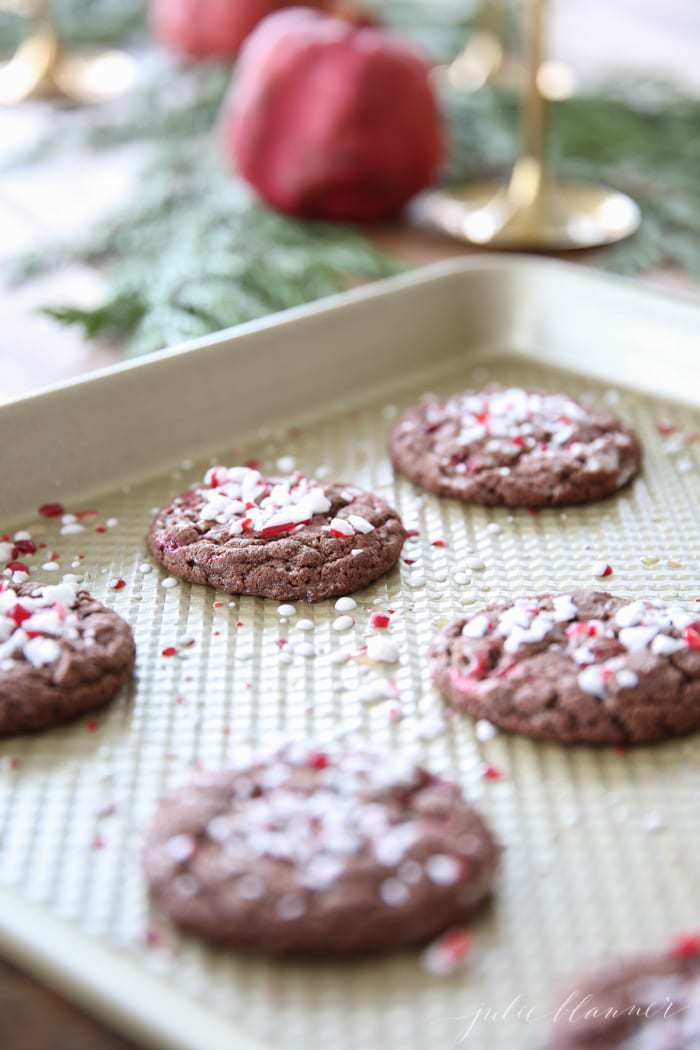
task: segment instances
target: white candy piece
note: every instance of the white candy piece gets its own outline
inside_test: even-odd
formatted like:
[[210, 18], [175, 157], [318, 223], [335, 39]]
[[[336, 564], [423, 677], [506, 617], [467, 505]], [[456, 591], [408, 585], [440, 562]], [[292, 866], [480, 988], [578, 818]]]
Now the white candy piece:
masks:
[[653, 640], [651, 644], [651, 651], [658, 655], [671, 655], [688, 647], [686, 642], [682, 639], [676, 639], [664, 634], [658, 634]]
[[33, 666], [37, 667], [46, 666], [54, 663], [59, 659], [61, 652], [60, 647], [56, 641], [52, 639], [39, 637], [34, 637], [25, 643], [22, 650], [25, 657]]
[[578, 682], [579, 686], [583, 692], [601, 699], [605, 698], [606, 694], [605, 678], [600, 667], [596, 665], [587, 668], [579, 673], [578, 678]]
[[348, 615], [341, 615], [334, 620], [332, 625], [334, 630], [337, 632], [345, 631], [353, 627], [354, 621], [352, 617]]
[[382, 700], [395, 699], [395, 690], [388, 683], [381, 679], [378, 679], [367, 683], [360, 688], [357, 694], [357, 698], [359, 702], [368, 704], [375, 703]]
[[658, 628], [654, 626], [641, 626], [628, 627], [621, 629], [619, 633], [619, 640], [623, 647], [630, 652], [635, 653], [647, 648], [658, 633]]
[[485, 719], [479, 719], [475, 725], [475, 736], [479, 742], [487, 742], [498, 735], [498, 729], [493, 723]]
[[489, 629], [489, 617], [485, 614], [479, 614], [471, 620], [466, 623], [462, 629], [462, 635], [469, 638], [478, 639], [485, 636]]
[[377, 635], [369, 638], [367, 644], [367, 657], [373, 661], [387, 663], [396, 663], [399, 659], [399, 650], [396, 644], [389, 638], [383, 635]]
[[638, 675], [634, 672], [632, 670], [623, 668], [617, 672], [615, 676], [617, 684], [620, 688], [633, 688], [637, 686], [639, 681]]
[[344, 613], [350, 612], [357, 608], [357, 603], [351, 596], [345, 596], [337, 599], [334, 606], [337, 611]]
[[342, 537], [349, 537], [354, 535], [355, 533], [353, 526], [348, 519], [343, 519], [336, 517], [331, 520], [329, 525], [330, 529], [333, 534], [338, 534]]

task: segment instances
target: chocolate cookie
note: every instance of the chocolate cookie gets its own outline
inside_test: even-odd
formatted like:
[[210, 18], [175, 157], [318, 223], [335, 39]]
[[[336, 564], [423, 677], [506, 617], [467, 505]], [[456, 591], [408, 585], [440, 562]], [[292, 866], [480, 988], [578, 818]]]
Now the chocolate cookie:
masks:
[[147, 541], [152, 554], [169, 572], [190, 582], [210, 585], [231, 594], [245, 594], [284, 600], [316, 601], [358, 591], [396, 565], [406, 534], [397, 513], [378, 497], [346, 484], [321, 484], [296, 473], [282, 478], [264, 478], [258, 470], [245, 467], [214, 467], [207, 472], [202, 486], [188, 491], [155, 516]]
[[135, 648], [130, 628], [119, 616], [71, 582], [40, 586], [26, 582], [18, 587], [0, 583], [0, 734], [5, 735], [46, 729], [106, 704], [132, 676], [135, 658]]
[[420, 943], [462, 919], [490, 894], [500, 852], [483, 821], [465, 800], [457, 786], [395, 757], [362, 752], [335, 755], [292, 743], [273, 755], [239, 770], [198, 774], [193, 782], [162, 802], [144, 852], [151, 899], [182, 929], [231, 947], [277, 955], [347, 957]]
[[394, 427], [390, 439], [390, 455], [396, 468], [417, 484], [434, 493], [481, 505], [550, 506], [583, 503], [610, 496], [639, 472], [642, 452], [636, 435], [612, 415], [594, 413], [566, 395], [523, 390], [519, 388], [497, 389], [480, 392], [467, 392], [444, 399], [430, 398], [409, 409]]
[[648, 955], [611, 964], [583, 979], [571, 992], [562, 996], [554, 1011], [554, 1023], [546, 1050], [681, 1050], [696, 1050], [700, 1045], [700, 941], [695, 937], [682, 938], [668, 953]]
[[473, 615], [463, 616], [449, 624], [434, 641], [430, 653], [434, 683], [452, 706], [514, 732], [567, 744], [639, 744], [670, 738], [700, 729], [700, 625], [692, 613], [657, 600], [629, 600], [596, 591], [580, 591], [573, 594], [519, 599], [512, 604], [492, 605]]

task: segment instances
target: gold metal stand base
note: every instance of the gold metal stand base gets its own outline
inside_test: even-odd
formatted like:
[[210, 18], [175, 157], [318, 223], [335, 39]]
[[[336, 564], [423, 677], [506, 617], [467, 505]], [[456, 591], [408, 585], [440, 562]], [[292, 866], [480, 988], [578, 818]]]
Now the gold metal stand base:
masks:
[[132, 86], [135, 78], [135, 65], [133, 59], [125, 52], [109, 50], [86, 53], [63, 52], [53, 31], [48, 30], [32, 34], [19, 48], [9, 61], [0, 65], [0, 105], [13, 105], [26, 100], [38, 98], [61, 98], [74, 103], [95, 103], [108, 100], [124, 93]]
[[593, 184], [545, 181], [532, 201], [517, 201], [510, 187], [494, 182], [476, 184], [457, 191], [435, 191], [425, 194], [414, 203], [414, 216], [419, 223], [429, 225], [471, 244], [509, 250], [555, 251], [590, 248], [611, 244], [632, 234], [639, 226], [641, 219], [639, 206], [626, 194]]
[[632, 234], [641, 222], [640, 208], [630, 197], [618, 191], [594, 184], [556, 181], [547, 170], [545, 143], [545, 91], [553, 98], [565, 98], [571, 93], [572, 81], [566, 69], [545, 60], [545, 28], [547, 0], [529, 0], [523, 7], [527, 58], [526, 67], [527, 75], [520, 106], [521, 152], [506, 185], [492, 181], [452, 191], [435, 191], [424, 194], [415, 203], [412, 210], [415, 219], [471, 244], [504, 249], [524, 249], [534, 251], [559, 251], [591, 248], [611, 244]]

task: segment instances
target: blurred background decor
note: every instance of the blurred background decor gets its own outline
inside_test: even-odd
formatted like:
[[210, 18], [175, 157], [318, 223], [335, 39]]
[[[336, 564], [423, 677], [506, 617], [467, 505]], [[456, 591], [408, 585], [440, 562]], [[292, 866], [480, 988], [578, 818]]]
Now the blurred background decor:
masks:
[[[521, 3], [511, 0], [368, 0], [359, 9], [339, 0], [317, 0], [314, 13], [280, 12], [280, 0], [152, 0], [148, 11], [140, 0], [53, 0], [51, 11], [63, 55], [105, 47], [128, 57], [134, 84], [124, 93], [115, 70], [105, 72], [101, 91], [119, 96], [95, 106], [33, 101], [0, 109], [0, 215], [5, 281], [0, 293], [11, 338], [0, 398], [37, 384], [37, 369], [47, 382], [129, 354], [147, 352], [415, 265], [464, 251], [464, 245], [417, 228], [397, 209], [416, 191], [436, 180], [444, 187], [461, 187], [488, 178], [504, 179], [521, 149], [518, 115], [525, 78]], [[637, 233], [614, 246], [585, 254], [586, 262], [622, 273], [642, 273], [689, 287], [700, 275], [700, 60], [700, 12], [691, 0], [622, 0], [616, 4], [551, 1], [548, 61], [538, 71], [537, 89], [549, 99], [546, 162], [557, 178], [609, 185], [639, 203], [642, 221]], [[0, 56], [10, 60], [27, 32], [28, 19], [0, 13]], [[291, 173], [303, 170], [304, 192], [291, 185]]]

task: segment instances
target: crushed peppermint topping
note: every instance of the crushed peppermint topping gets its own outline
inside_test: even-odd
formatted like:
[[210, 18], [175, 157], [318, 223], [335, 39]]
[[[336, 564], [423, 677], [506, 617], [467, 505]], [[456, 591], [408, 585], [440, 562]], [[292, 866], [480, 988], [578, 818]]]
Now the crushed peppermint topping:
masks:
[[477, 613], [465, 622], [460, 635], [474, 645], [467, 648], [469, 662], [465, 675], [455, 669], [452, 677], [469, 689], [471, 679], [485, 676], [490, 666], [487, 652], [477, 644], [488, 637], [500, 640], [507, 659], [502, 667], [494, 669], [495, 674], [507, 673], [515, 657], [527, 646], [546, 644], [570, 657], [580, 669], [577, 673], [578, 684], [582, 692], [603, 700], [613, 685], [618, 690], [635, 688], [639, 680], [639, 659], [646, 654], [667, 657], [692, 649], [700, 651], [700, 625], [695, 614], [660, 600], [637, 600], [620, 605], [606, 618], [583, 619], [572, 595], [561, 595], [551, 598], [524, 598], [503, 609]]
[[50, 666], [60, 658], [62, 650], [61, 641], [75, 641], [80, 637], [79, 622], [76, 612], [78, 588], [76, 582], [63, 580], [60, 584], [37, 587], [29, 594], [21, 595], [13, 587], [0, 583], [0, 662], [11, 661], [25, 661], [36, 667]]
[[367, 658], [373, 661], [385, 663], [396, 663], [399, 659], [399, 650], [397, 645], [390, 639], [381, 635], [377, 635], [369, 638], [367, 644]]
[[597, 416], [575, 400], [565, 395], [544, 393], [517, 388], [507, 388], [464, 393], [442, 400], [429, 400], [424, 405], [420, 423], [409, 417], [399, 425], [399, 432], [410, 432], [418, 426], [432, 436], [437, 450], [443, 452], [456, 474], [475, 474], [485, 469], [496, 469], [506, 477], [512, 465], [531, 456], [549, 457], [582, 462], [584, 470], [612, 473], [620, 468], [622, 450], [630, 450], [634, 439], [622, 429], [613, 426], [607, 417]]
[[410, 855], [423, 836], [426, 817], [420, 803], [421, 792], [448, 790], [441, 804], [449, 806], [453, 790], [407, 759], [364, 752], [327, 753], [299, 744], [289, 744], [268, 758], [240, 768], [224, 781], [219, 774], [199, 773], [192, 786], [208, 815], [200, 832], [174, 833], [157, 842], [156, 864], [163, 874], [197, 879], [198, 863], [213, 863], [213, 852], [222, 857], [235, 892], [246, 900], [260, 899], [268, 888], [264, 875], [250, 872], [258, 857], [293, 868], [295, 881], [274, 904], [281, 916], [292, 919], [304, 913], [307, 893], [331, 890], [340, 878], [355, 869], [359, 857], [363, 872], [369, 863], [377, 868], [376, 894], [389, 908], [405, 905], [415, 890], [423, 896], [428, 885], [451, 886], [464, 880], [470, 872], [458, 845], [453, 852], [448, 840], [421, 860]]
[[[230, 536], [253, 536], [271, 539], [292, 534], [298, 529], [310, 524], [317, 515], [327, 515], [327, 521], [322, 524], [325, 531], [333, 537], [346, 538], [374, 531], [374, 526], [364, 516], [345, 512], [343, 507], [352, 504], [360, 490], [346, 489], [340, 491], [334, 508], [321, 483], [296, 471], [282, 477], [268, 478], [253, 466], [214, 466], [207, 471], [203, 486], [194, 490], [199, 502], [195, 508], [195, 525], [204, 530], [222, 526]], [[175, 507], [183, 505], [183, 498], [174, 502]], [[333, 509], [336, 516], [329, 516]]]

